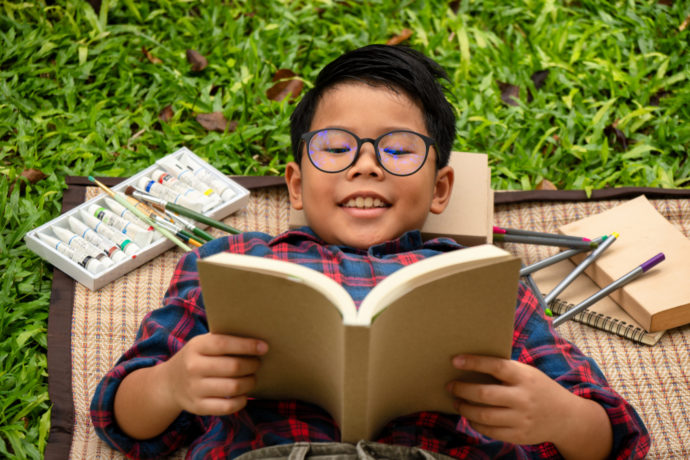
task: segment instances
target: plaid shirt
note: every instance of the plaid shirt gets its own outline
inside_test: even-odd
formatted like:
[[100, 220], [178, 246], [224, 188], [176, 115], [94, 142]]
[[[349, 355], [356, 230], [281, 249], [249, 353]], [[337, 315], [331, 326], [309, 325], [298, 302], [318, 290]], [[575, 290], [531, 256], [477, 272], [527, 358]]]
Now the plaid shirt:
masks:
[[[116, 424], [113, 409], [115, 393], [120, 382], [132, 371], [165, 361], [196, 335], [208, 332], [196, 267], [196, 259], [223, 251], [287, 260], [312, 268], [329, 276], [346, 288], [358, 306], [373, 286], [397, 269], [433, 255], [462, 248], [450, 239], [439, 239], [423, 242], [419, 232], [408, 232], [397, 240], [373, 246], [367, 251], [324, 244], [308, 227], [284, 233], [274, 238], [262, 233], [246, 233], [215, 240], [183, 256], [176, 269], [161, 309], [149, 313], [143, 321], [134, 344], [99, 384], [91, 405], [91, 415], [96, 431], [109, 445], [133, 458], [160, 457], [189, 444], [187, 458], [230, 458], [260, 447], [303, 441], [320, 442], [339, 441], [340, 433], [332, 418], [320, 408], [298, 401], [249, 400], [246, 408], [230, 416], [197, 416], [184, 411], [164, 433], [150, 440], [137, 441], [126, 436]], [[650, 440], [643, 423], [632, 407], [610, 388], [596, 364], [555, 332], [529, 290], [520, 283], [513, 340], [512, 359], [534, 365], [575, 394], [598, 402], [605, 408], [613, 428], [615, 458], [643, 458], [649, 448]], [[459, 458], [561, 458], [553, 444], [518, 446], [490, 439], [473, 430], [466, 420], [458, 415], [423, 412], [392, 420], [375, 441], [392, 444], [415, 446]]]

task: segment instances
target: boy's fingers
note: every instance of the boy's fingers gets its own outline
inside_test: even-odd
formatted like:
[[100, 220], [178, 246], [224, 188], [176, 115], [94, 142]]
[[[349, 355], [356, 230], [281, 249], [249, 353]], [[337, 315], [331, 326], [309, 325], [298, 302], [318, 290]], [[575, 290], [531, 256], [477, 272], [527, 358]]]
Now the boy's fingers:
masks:
[[198, 352], [207, 355], [222, 355], [259, 356], [265, 354], [268, 350], [268, 345], [264, 341], [252, 338], [247, 338], [221, 334], [214, 334], [210, 333], [200, 337]]
[[493, 384], [480, 384], [461, 382], [456, 381], [449, 384], [447, 388], [452, 395], [463, 400], [473, 403], [477, 403], [490, 406], [507, 408], [514, 405], [514, 389], [508, 386]]
[[514, 411], [501, 407], [490, 407], [465, 403], [463, 402], [458, 402], [455, 406], [461, 415], [471, 422], [494, 427], [509, 427], [515, 425], [514, 415]]
[[201, 401], [195, 409], [189, 412], [199, 415], [212, 416], [219, 416], [228, 415], [237, 412], [245, 407], [247, 402], [247, 397], [243, 395], [230, 398], [207, 398]]
[[204, 367], [199, 369], [199, 374], [209, 377], [240, 377], [255, 374], [261, 365], [261, 361], [257, 358], [251, 357], [224, 356], [202, 357], [197, 365]]
[[205, 398], [232, 398], [245, 395], [256, 387], [256, 378], [253, 376], [245, 376], [247, 377], [235, 378], [210, 378], [205, 380], [203, 384], [203, 393]]
[[516, 362], [506, 359], [494, 357], [473, 355], [460, 355], [453, 358], [452, 362], [455, 367], [459, 369], [473, 371], [491, 375], [502, 382], [509, 383], [515, 383], [519, 381], [519, 366]]

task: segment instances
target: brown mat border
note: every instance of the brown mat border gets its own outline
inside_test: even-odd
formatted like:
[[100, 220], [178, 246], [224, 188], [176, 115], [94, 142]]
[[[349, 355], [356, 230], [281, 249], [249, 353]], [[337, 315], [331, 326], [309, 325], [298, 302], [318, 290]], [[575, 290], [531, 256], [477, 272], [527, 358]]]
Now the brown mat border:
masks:
[[[74, 421], [74, 410], [72, 398], [71, 353], [71, 333], [72, 309], [74, 301], [74, 280], [57, 269], [53, 269], [53, 280], [49, 313], [47, 337], [48, 347], [47, 357], [48, 363], [48, 385], [49, 397], [52, 403], [50, 432], [45, 452], [45, 460], [61, 460], [69, 457], [72, 440]], [[495, 191], [493, 205], [540, 201], [590, 201], [632, 198], [644, 194], [649, 198], [690, 198], [690, 189], [665, 189], [641, 187], [624, 187], [614, 189], [594, 190], [589, 198], [582, 190], [559, 191]], [[85, 177], [77, 176], [66, 176], [66, 182], [68, 186], [63, 195], [62, 214], [84, 202], [86, 187], [94, 185]], [[232, 178], [248, 189], [285, 185], [284, 178], [263, 176], [238, 176]], [[98, 178], [106, 185], [113, 186], [124, 180], [123, 178]]]

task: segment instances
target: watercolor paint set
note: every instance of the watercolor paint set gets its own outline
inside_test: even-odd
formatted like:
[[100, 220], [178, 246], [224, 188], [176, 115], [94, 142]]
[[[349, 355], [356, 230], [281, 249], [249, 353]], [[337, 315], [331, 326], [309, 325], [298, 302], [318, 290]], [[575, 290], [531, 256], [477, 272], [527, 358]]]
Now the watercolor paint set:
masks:
[[[158, 160], [151, 166], [109, 189], [118, 196], [109, 196], [106, 192], [89, 200], [45, 224], [26, 233], [25, 240], [29, 249], [91, 290], [97, 290], [175, 246], [189, 247], [171, 234], [197, 246], [211, 238], [203, 229], [210, 223], [224, 226], [219, 221], [246, 206], [251, 192], [214, 168], [187, 148], [183, 148]], [[171, 214], [170, 210], [179, 208], [197, 219]], [[141, 196], [150, 197], [151, 203], [135, 200]], [[183, 224], [194, 230], [194, 235], [182, 229]], [[140, 220], [141, 213], [155, 222]]]

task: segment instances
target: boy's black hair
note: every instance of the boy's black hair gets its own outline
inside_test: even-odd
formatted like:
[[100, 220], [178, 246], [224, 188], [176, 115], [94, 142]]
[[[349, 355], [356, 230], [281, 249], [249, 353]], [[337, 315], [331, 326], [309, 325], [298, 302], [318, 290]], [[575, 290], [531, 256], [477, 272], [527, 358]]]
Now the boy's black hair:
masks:
[[394, 45], [369, 45], [343, 54], [325, 66], [318, 75], [313, 88], [305, 94], [291, 115], [291, 139], [294, 158], [299, 165], [301, 158], [301, 135], [309, 131], [318, 104], [324, 92], [345, 81], [361, 81], [369, 84], [385, 86], [395, 91], [401, 90], [409, 97], [421, 105], [428, 134], [436, 141], [437, 161], [437, 169], [447, 165], [455, 136], [455, 117], [453, 109], [444, 94], [444, 88], [439, 80], [444, 79], [450, 82], [447, 74], [437, 63], [423, 54], [406, 46]]

